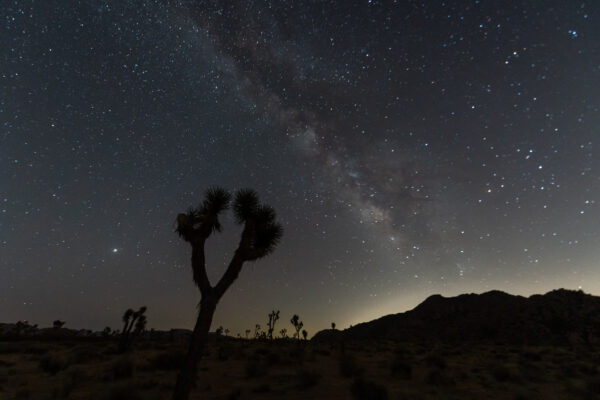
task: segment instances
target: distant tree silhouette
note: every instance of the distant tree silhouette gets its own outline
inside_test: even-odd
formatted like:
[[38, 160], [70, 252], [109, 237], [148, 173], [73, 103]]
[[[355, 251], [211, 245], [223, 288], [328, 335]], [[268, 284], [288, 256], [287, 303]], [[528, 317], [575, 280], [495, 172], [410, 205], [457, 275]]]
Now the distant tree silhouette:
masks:
[[228, 336], [230, 331], [230, 330], [226, 328], [225, 330], [224, 328], [224, 332], [225, 336]]
[[290, 321], [292, 325], [293, 325], [296, 332], [295, 331], [294, 337], [296, 337], [299, 341], [300, 337], [300, 331], [302, 330], [303, 326], [303, 322], [299, 320], [299, 316], [295, 314], [294, 314]]
[[123, 315], [122, 319], [124, 323], [124, 326], [120, 336], [119, 351], [123, 352], [129, 349], [135, 337], [141, 334], [145, 330], [147, 319], [144, 314], [147, 308], [143, 306], [136, 311], [131, 310], [133, 309], [127, 309]]
[[53, 322], [53, 327], [54, 329], [58, 329], [62, 328], [65, 324], [66, 322], [64, 321], [56, 320], [54, 321]]
[[287, 330], [288, 329], [284, 328], [280, 330], [280, 337], [284, 339], [287, 338]]
[[277, 246], [282, 235], [282, 228], [276, 221], [276, 214], [272, 207], [260, 204], [256, 191], [246, 189], [237, 191], [233, 204], [233, 210], [238, 224], [244, 226], [238, 246], [225, 272], [215, 286], [211, 285], [207, 275], [205, 261], [205, 243], [212, 234], [221, 231], [219, 216], [230, 207], [231, 194], [222, 188], [215, 187], [207, 190], [203, 201], [199, 206], [177, 216], [177, 233], [192, 246], [192, 262], [193, 279], [201, 293], [200, 309], [187, 354], [177, 379], [172, 398], [176, 400], [186, 400], [195, 383], [197, 363], [202, 354], [215, 310], [219, 301], [238, 276], [245, 262], [258, 260], [272, 253]]
[[109, 337], [111, 335], [112, 331], [112, 329], [108, 326], [107, 326], [103, 329], [102, 334], [102, 336], [105, 337]]
[[254, 337], [255, 339], [259, 339], [261, 335], [261, 326], [260, 324], [256, 324], [255, 326], [254, 333]]
[[275, 326], [276, 323], [279, 318], [279, 314], [280, 312], [278, 309], [277, 311], [273, 310], [269, 315], [268, 327], [268, 331], [267, 335], [269, 339], [273, 340], [273, 334]]
[[251, 333], [251, 329], [246, 329], [245, 332], [245, 336], [247, 340], [250, 333]]
[[336, 326], [336, 325], [333, 321], [331, 324], [331, 329], [334, 330], [335, 330]]
[[306, 330], [302, 330], [302, 333], [304, 340], [308, 340], [307, 339], [308, 332]]
[[215, 334], [218, 336], [221, 336], [222, 335], [224, 330], [222, 326], [220, 326], [215, 330]]

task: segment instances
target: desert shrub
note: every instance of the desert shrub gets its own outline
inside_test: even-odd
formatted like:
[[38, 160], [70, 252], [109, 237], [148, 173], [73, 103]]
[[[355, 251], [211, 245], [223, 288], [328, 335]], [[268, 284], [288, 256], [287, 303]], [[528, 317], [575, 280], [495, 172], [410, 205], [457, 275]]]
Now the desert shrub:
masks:
[[317, 349], [319, 350], [315, 350], [315, 353], [319, 355], [324, 356], [326, 357], [331, 356], [331, 351], [326, 349]]
[[265, 361], [267, 366], [272, 366], [277, 364], [280, 363], [281, 359], [281, 357], [276, 353], [274, 353], [270, 352], [270, 354], [269, 352], [265, 358]]
[[6, 351], [12, 353], [22, 353], [27, 354], [42, 355], [46, 354], [50, 351], [50, 347], [39, 345], [41, 344], [32, 343], [26, 342], [28, 343], [22, 343], [19, 345], [14, 347], [10, 346], [12, 349]]
[[505, 382], [509, 380], [511, 376], [510, 371], [503, 365], [497, 365], [493, 367], [491, 372], [493, 377], [499, 382]]
[[594, 377], [586, 380], [585, 385], [585, 391], [586, 391], [585, 395], [584, 395], [586, 399], [589, 398], [589, 399], [596, 398], [600, 398], [600, 376], [596, 376]]
[[150, 363], [149, 365], [150, 369], [163, 370], [178, 370], [182, 366], [185, 356], [183, 353], [177, 352], [161, 352], [150, 359]]
[[425, 378], [426, 383], [432, 385], [438, 386], [441, 385], [445, 385], [447, 386], [455, 384], [455, 381], [446, 375], [439, 368], [435, 367], [430, 370], [427, 374]]
[[305, 390], [318, 384], [321, 377], [319, 374], [313, 371], [310, 371], [303, 369], [298, 372], [297, 376], [299, 381], [297, 387], [301, 390]]
[[239, 399], [242, 393], [241, 389], [237, 388], [236, 388], [227, 396], [227, 400], [235, 400]]
[[122, 384], [116, 385], [109, 390], [107, 395], [105, 399], [108, 400], [144, 400], [144, 398], [137, 387], [130, 383], [126, 383]]
[[359, 400], [388, 400], [388, 393], [386, 388], [373, 382], [365, 380], [361, 378], [356, 378], [353, 382], [351, 386], [351, 392], [354, 399]]
[[577, 370], [581, 372], [583, 374], [589, 376], [593, 376], [597, 374], [597, 370], [595, 365], [590, 364], [583, 362], [577, 364]]
[[218, 349], [217, 356], [218, 360], [221, 361], [226, 361], [229, 359], [230, 353], [224, 346], [220, 346]]
[[271, 391], [271, 389], [270, 385], [265, 383], [260, 385], [253, 390], [254, 393], [267, 393]]
[[391, 364], [391, 373], [393, 376], [397, 376], [403, 379], [411, 379], [412, 375], [412, 368], [411, 366], [400, 353], [396, 353], [396, 354]]
[[265, 348], [261, 347], [255, 350], [255, 354], [260, 355], [266, 355], [268, 352], [269, 351]]
[[62, 359], [58, 357], [51, 355], [46, 355], [40, 359], [39, 368], [43, 371], [52, 375], [54, 375], [60, 371], [66, 368], [66, 362]]
[[429, 354], [424, 360], [427, 365], [436, 367], [440, 369], [445, 369], [447, 365], [445, 359], [440, 356], [437, 354]]
[[95, 362], [104, 358], [105, 356], [97, 348], [90, 346], [78, 346], [71, 351], [69, 358], [69, 364], [83, 364]]
[[111, 379], [117, 380], [122, 379], [131, 378], [133, 375], [134, 366], [132, 361], [129, 358], [123, 357], [116, 360], [108, 367], [107, 371], [107, 376]]
[[265, 375], [266, 371], [264, 367], [264, 364], [261, 357], [255, 355], [248, 357], [245, 366], [245, 372], [247, 378], [254, 378], [259, 377]]
[[359, 366], [355, 358], [350, 355], [346, 354], [341, 356], [339, 360], [339, 364], [340, 372], [343, 377], [354, 377], [362, 375], [365, 370]]
[[28, 389], [26, 388], [22, 388], [16, 391], [14, 398], [16, 400], [29, 400], [31, 397], [31, 395]]
[[536, 352], [530, 351], [526, 351], [522, 353], [522, 357], [528, 360], [533, 361], [540, 361], [543, 359], [542, 358], [541, 354]]

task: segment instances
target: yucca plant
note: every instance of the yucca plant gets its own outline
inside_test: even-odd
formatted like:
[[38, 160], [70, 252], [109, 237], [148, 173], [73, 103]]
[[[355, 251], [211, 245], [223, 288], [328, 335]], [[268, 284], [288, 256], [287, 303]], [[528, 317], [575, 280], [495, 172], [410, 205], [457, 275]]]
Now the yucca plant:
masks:
[[200, 308], [186, 357], [179, 373], [172, 398], [176, 400], [187, 400], [191, 390], [195, 383], [197, 365], [203, 351], [216, 307], [219, 301], [238, 276], [245, 262], [258, 260], [270, 254], [275, 250], [282, 236], [282, 227], [276, 221], [276, 214], [272, 207], [260, 204], [257, 193], [250, 189], [239, 190], [236, 194], [233, 203], [233, 209], [237, 223], [243, 226], [239, 244], [226, 270], [219, 281], [213, 286], [208, 279], [205, 262], [205, 243], [213, 233], [220, 232], [222, 227], [219, 220], [220, 215], [231, 206], [231, 194], [222, 188], [214, 187], [207, 190], [203, 201], [199, 206], [177, 216], [177, 234], [192, 246], [192, 265], [193, 279], [201, 294]]
[[273, 340], [273, 334], [277, 320], [279, 319], [279, 315], [280, 311], [278, 309], [277, 311], [273, 310], [268, 316], [269, 317], [268, 326], [268, 331], [267, 335], [269, 339]]
[[119, 350], [123, 352], [129, 349], [132, 343], [134, 337], [142, 333], [145, 329], [148, 320], [144, 314], [147, 308], [143, 306], [136, 311], [132, 309], [127, 309], [123, 315], [122, 319], [124, 323], [123, 332], [122, 330], [119, 345]]
[[300, 337], [300, 332], [304, 326], [302, 321], [300, 321], [299, 316], [295, 314], [294, 314], [290, 321], [290, 322], [293, 326], [295, 330], [294, 337], [296, 337], [299, 341]]

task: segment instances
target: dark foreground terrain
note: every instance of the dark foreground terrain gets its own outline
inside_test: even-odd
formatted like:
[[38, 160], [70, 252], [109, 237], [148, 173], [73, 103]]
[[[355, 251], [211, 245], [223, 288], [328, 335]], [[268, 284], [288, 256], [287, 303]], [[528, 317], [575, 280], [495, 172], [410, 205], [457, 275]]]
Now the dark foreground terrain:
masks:
[[[539, 347], [531, 346], [479, 345], [460, 346], [412, 344], [387, 341], [363, 341], [340, 344], [283, 341], [263, 342], [222, 338], [211, 343], [201, 365], [197, 389], [191, 398], [198, 399], [511, 399], [600, 399], [600, 348], [569, 346]], [[33, 340], [5, 342], [0, 345], [0, 399], [104, 399], [108, 400], [169, 399], [186, 343], [142, 341], [127, 354], [116, 354], [117, 345], [108, 338], [92, 341], [64, 341], [42, 342]]]
[[[200, 365], [197, 388], [192, 395], [193, 399], [350, 399], [365, 400], [399, 399], [505, 399], [509, 400], [600, 399], [600, 297], [562, 289], [526, 298], [496, 291], [445, 298], [438, 295], [430, 297], [414, 309], [400, 314], [390, 315], [340, 331], [329, 329], [319, 332], [309, 341], [288, 339], [250, 340], [212, 336]], [[0, 400], [19, 399], [89, 399], [110, 400], [169, 399], [189, 338], [189, 331], [145, 332], [126, 353], [118, 352], [119, 337], [83, 331], [34, 327], [20, 324], [0, 324], [0, 349]]]

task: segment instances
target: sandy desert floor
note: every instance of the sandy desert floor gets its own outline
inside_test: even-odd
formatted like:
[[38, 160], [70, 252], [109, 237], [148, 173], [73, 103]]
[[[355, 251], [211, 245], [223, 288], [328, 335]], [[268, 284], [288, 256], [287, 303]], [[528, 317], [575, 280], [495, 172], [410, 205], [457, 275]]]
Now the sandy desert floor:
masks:
[[[400, 399], [545, 399], [600, 399], [600, 348], [580, 347], [525, 347], [482, 345], [472, 346], [426, 345], [386, 342], [362, 342], [337, 344], [285, 341], [252, 341], [223, 338], [211, 342], [199, 366], [198, 384], [192, 399]], [[186, 344], [166, 341], [140, 341], [128, 354], [117, 354], [115, 342], [105, 339], [93, 341], [32, 341], [0, 342], [0, 399], [93, 399], [106, 400], [169, 399]]]

